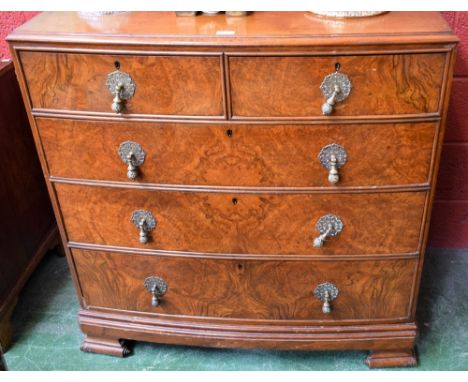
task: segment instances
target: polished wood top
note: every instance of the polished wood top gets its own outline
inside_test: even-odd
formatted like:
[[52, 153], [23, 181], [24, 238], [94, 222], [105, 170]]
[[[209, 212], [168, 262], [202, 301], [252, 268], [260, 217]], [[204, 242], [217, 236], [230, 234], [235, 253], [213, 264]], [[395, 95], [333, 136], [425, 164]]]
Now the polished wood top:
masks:
[[195, 16], [177, 17], [174, 12], [123, 12], [105, 16], [95, 17], [76, 12], [43, 12], [17, 29], [7, 39], [11, 41], [38, 41], [68, 43], [101, 43], [132, 44], [200, 46], [209, 45], [229, 46], [314, 45], [356, 45], [418, 43], [444, 43], [457, 41], [448, 24], [438, 12], [390, 12], [377, 16], [345, 20], [322, 17], [309, 12], [255, 12], [245, 17], [228, 17], [223, 14], [212, 16], [203, 15]]

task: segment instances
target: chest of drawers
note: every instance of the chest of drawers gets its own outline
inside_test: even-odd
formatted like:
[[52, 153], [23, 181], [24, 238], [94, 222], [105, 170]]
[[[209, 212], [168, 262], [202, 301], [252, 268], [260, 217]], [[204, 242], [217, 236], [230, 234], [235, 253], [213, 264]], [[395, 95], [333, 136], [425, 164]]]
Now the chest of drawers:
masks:
[[177, 17], [172, 13], [142, 13], [132, 12], [90, 19], [75, 13], [43, 13], [8, 37], [54, 207], [80, 303], [79, 324], [86, 336], [81, 350], [123, 356], [129, 352], [123, 339], [204, 346], [280, 349], [370, 349], [369, 367], [415, 365], [414, 347], [417, 331], [415, 311], [449, 96], [456, 38], [438, 13], [393, 12], [367, 19], [343, 21], [325, 19], [309, 13], [255, 13], [244, 18], [208, 17]]

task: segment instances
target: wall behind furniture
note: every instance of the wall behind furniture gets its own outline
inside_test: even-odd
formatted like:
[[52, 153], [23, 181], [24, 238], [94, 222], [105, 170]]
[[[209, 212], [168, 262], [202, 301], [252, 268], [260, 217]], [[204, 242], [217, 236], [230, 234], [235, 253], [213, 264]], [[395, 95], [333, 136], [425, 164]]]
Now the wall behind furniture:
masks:
[[0, 59], [10, 58], [10, 54], [5, 39], [8, 34], [17, 27], [21, 25], [38, 13], [40, 13], [36, 11], [32, 11], [28, 12], [0, 12]]
[[[444, 16], [461, 41], [458, 50], [449, 115], [438, 183], [430, 235], [429, 245], [433, 247], [458, 248], [468, 248], [468, 97], [466, 93], [468, 89], [468, 12], [442, 12]], [[12, 30], [39, 12], [0, 12], [0, 58], [8, 58], [10, 55], [4, 39]]]
[[437, 187], [436, 200], [434, 207], [429, 240], [429, 246], [451, 248], [468, 248], [468, 97], [466, 93], [468, 89], [468, 12], [443, 12], [444, 16], [460, 40], [458, 48], [446, 132]]

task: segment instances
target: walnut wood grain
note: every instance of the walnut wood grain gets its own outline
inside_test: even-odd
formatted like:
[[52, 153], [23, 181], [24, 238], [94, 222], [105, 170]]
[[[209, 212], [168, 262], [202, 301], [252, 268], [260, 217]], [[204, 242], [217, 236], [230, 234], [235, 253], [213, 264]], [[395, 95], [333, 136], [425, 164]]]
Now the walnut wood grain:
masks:
[[[304, 262], [290, 261], [252, 261], [175, 258], [77, 250], [73, 249], [72, 253], [79, 275], [86, 305], [97, 307], [106, 307], [123, 310], [194, 316], [278, 320], [322, 320], [333, 324], [338, 320], [359, 320], [388, 319], [406, 317], [409, 311], [409, 297], [412, 291], [410, 286], [418, 260], [342, 261], [329, 262], [311, 261]], [[340, 292], [338, 296], [332, 303], [332, 311], [329, 316], [322, 312], [322, 302], [312, 295], [316, 285], [327, 281], [336, 284]], [[143, 285], [145, 278], [153, 275], [161, 277], [166, 281], [168, 288], [158, 307], [151, 307], [151, 295]]]
[[[335, 22], [304, 12], [288, 13], [256, 12], [249, 17], [229, 19], [224, 16], [179, 18], [172, 13], [146, 13], [132, 12], [91, 20], [76, 13], [42, 13], [8, 37], [44, 173], [50, 176], [42, 144], [43, 137], [52, 173], [48, 185], [64, 242], [71, 240], [67, 255], [82, 308], [78, 317], [88, 351], [123, 356], [120, 338], [186, 345], [280, 349], [374, 349], [369, 366], [409, 365], [415, 361], [412, 352], [416, 336], [415, 309], [445, 122], [457, 39], [439, 13], [392, 12], [373, 18]], [[372, 140], [376, 148], [366, 152], [368, 158], [381, 158], [375, 163], [358, 162], [342, 181], [358, 185], [365, 167], [373, 183], [366, 187], [355, 186], [286, 188], [278, 184], [298, 184], [311, 168], [304, 164], [304, 145], [289, 151], [303, 161], [291, 167], [291, 158], [275, 164], [272, 153], [276, 149], [284, 159], [282, 136], [308, 142], [303, 133], [315, 127], [317, 142], [327, 133], [337, 137], [359, 136], [363, 145]], [[146, 139], [145, 145], [162, 148], [159, 138], [179, 157], [176, 163], [186, 172], [160, 173], [143, 168], [143, 175], [193, 181], [196, 186], [149, 183], [148, 179], [134, 183], [100, 179], [92, 158], [82, 146], [91, 139], [97, 148], [127, 130]], [[284, 279], [288, 286], [309, 272], [317, 278], [329, 270], [353, 290], [365, 289], [361, 298], [339, 312], [363, 319], [323, 321], [288, 317], [303, 317], [302, 300], [291, 306], [291, 297], [273, 281]], [[175, 291], [180, 313], [159, 314], [155, 312], [115, 310], [140, 303], [137, 279], [154, 265], [163, 267], [167, 278], [177, 278], [187, 289]], [[130, 114], [116, 115], [107, 110], [111, 102], [95, 75], [98, 66], [102, 79], [116, 56], [123, 61], [122, 70], [138, 68], [137, 96], [128, 105]], [[329, 118], [319, 114], [323, 97], [318, 89], [324, 75], [332, 72], [338, 57], [343, 72], [351, 74], [354, 88], [349, 99]], [[224, 274], [213, 282], [212, 273], [207, 274], [212, 293], [249, 290], [240, 297], [244, 305], [201, 305], [191, 292], [200, 292], [202, 283], [191, 274], [212, 269]], [[329, 212], [344, 214], [345, 230], [317, 252], [311, 246], [316, 215]], [[139, 233], [128, 222], [136, 203], [139, 208], [157, 208], [158, 225], [153, 240], [146, 247], [135, 244]], [[60, 155], [52, 152], [59, 151], [82, 149], [91, 173], [72, 179], [65, 174], [83, 174], [84, 166], [57, 165]], [[213, 140], [239, 162], [232, 164], [214, 149], [202, 157], [207, 161], [196, 165], [202, 139]], [[72, 123], [58, 127], [34, 119], [39, 116], [82, 120], [90, 130], [105, 134], [89, 135]], [[188, 141], [189, 134], [172, 136], [173, 131], [192, 132], [195, 126], [205, 134]], [[105, 162], [101, 174], [117, 176], [115, 162]], [[221, 138], [222, 129], [233, 128], [233, 140], [228, 143]], [[168, 86], [162, 101], [153, 92], [162, 91], [151, 79]], [[227, 165], [236, 167], [243, 174], [222, 176]], [[241, 142], [247, 156], [237, 156], [235, 142]], [[109, 306], [90, 306], [86, 298], [97, 303], [106, 300]], [[163, 247], [190, 249], [185, 252], [158, 250]], [[253, 162], [252, 154], [262, 154], [264, 163]], [[260, 182], [258, 187], [242, 187], [241, 182]], [[166, 123], [137, 126], [132, 123], [157, 121]], [[112, 273], [125, 284], [110, 284]], [[300, 296], [312, 285], [306, 284], [293, 296]], [[156, 157], [155, 170], [159, 159], [173, 164], [171, 157]], [[217, 178], [233, 187], [212, 184]], [[429, 137], [436, 135], [431, 155]], [[322, 169], [307, 182], [321, 178]], [[70, 251], [78, 260], [84, 271], [75, 264]], [[89, 123], [89, 119], [107, 121], [101, 124]], [[112, 286], [98, 291], [98, 283]], [[63, 148], [61, 138], [74, 148]], [[402, 163], [389, 159], [399, 154]], [[128, 281], [130, 296], [122, 288]], [[81, 293], [82, 282], [89, 297]], [[260, 288], [246, 288], [259, 282]], [[407, 171], [415, 161], [423, 161]]]
[[83, 342], [80, 347], [80, 350], [84, 352], [89, 352], [116, 356], [123, 357], [130, 354], [130, 350], [123, 343], [117, 339], [108, 338], [104, 337], [90, 336], [86, 336]]
[[424, 54], [360, 56], [310, 57], [228, 57], [232, 110], [232, 115], [237, 118], [248, 117], [301, 117], [322, 116], [321, 107], [325, 100], [320, 90], [320, 86], [325, 76], [334, 72], [336, 63], [341, 65], [340, 72], [347, 74], [352, 83], [352, 89], [348, 98], [334, 106], [333, 116], [379, 115], [425, 113], [438, 112], [446, 58], [446, 54]]
[[[446, 85], [444, 89], [442, 109], [443, 108], [444, 112], [441, 119], [441, 129], [439, 129], [438, 139], [438, 143], [436, 147], [432, 176], [432, 181], [433, 185], [428, 195], [426, 211], [424, 215], [424, 229], [422, 233], [422, 243], [421, 247], [422, 253], [425, 253], [427, 245], [432, 211], [434, 201], [437, 178], [440, 164], [440, 159], [443, 145], [445, 129], [447, 122], [448, 109], [450, 98], [450, 94], [452, 86], [452, 79], [454, 71], [454, 67], [456, 58], [456, 51], [454, 48], [450, 53], [450, 59], [446, 74]], [[418, 292], [420, 287], [424, 261], [420, 261], [417, 276], [415, 280], [415, 287], [413, 297], [413, 301], [416, 302], [418, 297]], [[413, 302], [412, 312], [412, 316], [415, 317], [416, 313], [417, 304]]]
[[[195, 50], [198, 46], [209, 47], [216, 46], [251, 48], [266, 47], [273, 48], [305, 46], [310, 51], [312, 45], [314, 50], [324, 46], [348, 47], [352, 46], [379, 45], [445, 43], [458, 41], [445, 20], [438, 12], [391, 12], [375, 17], [353, 19], [335, 22], [312, 13], [303, 12], [255, 12], [247, 17], [228, 18], [223, 15], [194, 17], [177, 17], [174, 12], [130, 12], [117, 14], [99, 19], [86, 17], [76, 12], [43, 12], [16, 30], [8, 37], [8, 41], [43, 42], [65, 43], [69, 46], [78, 46], [84, 43], [95, 45], [126, 44], [132, 46], [139, 44], [138, 49], [142, 50], [147, 46], [161, 45], [174, 48], [183, 45]], [[224, 35], [218, 31], [231, 31]], [[423, 49], [431, 49], [428, 44]]]
[[107, 112], [112, 113], [111, 106], [113, 97], [106, 85], [107, 75], [116, 70], [114, 63], [119, 62], [121, 71], [130, 74], [136, 86], [135, 95], [126, 102], [125, 114], [141, 114], [219, 116], [224, 114], [223, 105], [221, 63], [219, 56], [206, 57], [198, 56], [155, 56], [147, 57], [141, 56], [74, 54], [34, 52], [21, 52], [20, 56], [34, 108]]
[[[310, 321], [298, 326], [283, 320], [255, 321], [251, 324], [246, 320], [235, 320], [224, 318], [205, 319], [192, 316], [174, 316], [147, 314], [99, 309], [82, 309], [79, 314], [80, 329], [89, 336], [105, 337], [110, 339], [125, 338], [136, 340], [185, 345], [212, 346], [227, 348], [251, 348], [303, 350], [366, 350], [373, 349], [377, 350], [396, 349], [408, 349], [415, 345], [416, 327], [414, 322], [402, 323], [338, 325], [323, 325], [321, 321], [316, 325], [312, 326]], [[218, 325], [227, 321], [229, 325]]]
[[[339, 170], [340, 180], [336, 187], [355, 186], [405, 185], [426, 183], [428, 179], [436, 128], [436, 123], [375, 124], [324, 125], [205, 125], [131, 122], [83, 121], [36, 118], [51, 176], [100, 180], [127, 181], [127, 167], [117, 154], [120, 143], [130, 140], [139, 143], [146, 153], [145, 163], [140, 167], [136, 182], [148, 183], [234, 186], [253, 186], [328, 187], [332, 186], [327, 180], [328, 170], [322, 166], [318, 158], [321, 149], [328, 144], [337, 143], [344, 147], [348, 155], [348, 162]], [[228, 129], [233, 136], [228, 136]]]
[[[245, 195], [187, 192], [166, 192], [83, 186], [61, 183], [55, 186], [70, 241], [141, 248], [153, 248], [169, 250], [233, 253], [309, 255], [320, 254], [334, 255], [410, 253], [418, 250], [422, 216], [426, 192], [361, 194], [285, 194], [275, 195], [271, 194]], [[315, 228], [316, 220], [330, 212], [341, 217], [345, 226], [341, 234], [331, 239], [321, 248], [313, 248], [312, 241], [318, 234]], [[157, 227], [150, 233], [151, 241], [146, 244], [139, 244], [138, 231], [130, 221], [133, 211], [140, 209], [150, 211], [157, 220]], [[233, 204], [232, 198], [237, 198], [237, 204]]]
[[408, 349], [388, 350], [382, 350], [372, 351], [370, 355], [366, 359], [366, 364], [371, 368], [401, 367], [412, 366], [417, 366], [417, 361], [413, 347]]

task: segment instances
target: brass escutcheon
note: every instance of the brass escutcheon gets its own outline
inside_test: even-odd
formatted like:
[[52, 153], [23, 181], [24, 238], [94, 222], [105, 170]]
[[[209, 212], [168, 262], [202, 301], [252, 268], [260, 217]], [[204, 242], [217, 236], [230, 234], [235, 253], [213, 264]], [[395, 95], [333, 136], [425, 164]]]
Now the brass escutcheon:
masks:
[[153, 230], [156, 226], [157, 222], [155, 218], [151, 212], [143, 210], [137, 210], [132, 213], [131, 221], [134, 225], [139, 231], [139, 239], [140, 243], [144, 244], [148, 243], [149, 239], [148, 233]]
[[338, 235], [343, 229], [344, 225], [340, 217], [332, 214], [322, 216], [316, 223], [316, 228], [320, 235], [313, 240], [313, 246], [318, 248], [323, 246], [326, 240], [330, 237], [334, 237]]
[[326, 282], [320, 284], [315, 288], [314, 293], [315, 297], [323, 302], [322, 309], [323, 314], [330, 314], [332, 309], [330, 302], [337, 298], [339, 294], [339, 290], [334, 283]]
[[135, 90], [135, 84], [131, 77], [128, 73], [121, 72], [120, 70], [116, 70], [108, 75], [106, 84], [110, 92], [114, 97], [111, 108], [115, 113], [122, 113], [124, 109], [126, 101], [134, 96]]
[[347, 162], [347, 153], [345, 149], [341, 146], [337, 144], [333, 143], [322, 148], [318, 156], [318, 158], [322, 166], [329, 170], [328, 177], [328, 181], [333, 184], [339, 182], [340, 176], [338, 170], [340, 168]]
[[166, 293], [167, 289], [167, 284], [163, 278], [156, 276], [152, 276], [145, 278], [144, 283], [145, 288], [152, 294], [151, 306], [156, 307], [160, 305], [160, 298]]
[[322, 113], [325, 115], [330, 115], [333, 111], [333, 107], [336, 102], [341, 102], [345, 100], [349, 95], [351, 91], [352, 86], [351, 82], [349, 78], [346, 74], [342, 73], [341, 74], [338, 70], [333, 73], [326, 76], [320, 86], [320, 89], [325, 98], [325, 102], [322, 106]]
[[119, 146], [118, 153], [121, 159], [127, 166], [127, 176], [129, 180], [135, 180], [138, 175], [139, 171], [139, 167], [144, 163], [145, 157], [145, 153], [141, 146], [137, 143], [132, 141], [124, 141]]

